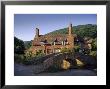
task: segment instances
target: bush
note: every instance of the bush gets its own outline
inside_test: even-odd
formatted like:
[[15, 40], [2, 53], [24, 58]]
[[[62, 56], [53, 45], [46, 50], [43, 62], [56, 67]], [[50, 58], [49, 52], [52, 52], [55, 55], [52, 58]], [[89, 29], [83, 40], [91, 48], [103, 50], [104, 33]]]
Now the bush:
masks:
[[29, 65], [34, 64], [32, 65], [37, 64], [38, 64], [42, 63], [43, 59], [42, 58], [46, 55], [43, 53], [41, 53], [37, 55], [33, 54], [29, 55], [25, 55], [25, 59], [23, 63], [27, 65]]
[[97, 49], [97, 39], [95, 39], [97, 38], [93, 39], [92, 46], [92, 51], [96, 51]]
[[41, 53], [39, 54], [35, 56], [39, 58], [42, 57], [46, 55], [43, 53]]
[[97, 51], [91, 51], [90, 54], [91, 55], [95, 57], [95, 59], [97, 55]]
[[18, 63], [23, 63], [25, 60], [25, 56], [22, 54], [14, 54], [14, 61]]
[[75, 52], [79, 52], [80, 48], [80, 46], [78, 45], [74, 47]]
[[61, 51], [62, 53], [67, 52], [71, 52], [71, 50], [67, 48], [62, 48]]
[[[42, 62], [41, 58], [45, 56], [45, 54], [40, 52], [32, 53], [32, 51], [26, 51], [25, 54], [15, 54], [14, 56], [15, 62], [24, 64], [28, 65], [33, 64], [37, 64], [42, 63]], [[37, 54], [36, 55], [36, 53], [37, 53]]]
[[24, 54], [25, 46], [24, 47], [24, 42], [21, 40], [15, 37], [14, 38], [14, 53], [19, 54]]

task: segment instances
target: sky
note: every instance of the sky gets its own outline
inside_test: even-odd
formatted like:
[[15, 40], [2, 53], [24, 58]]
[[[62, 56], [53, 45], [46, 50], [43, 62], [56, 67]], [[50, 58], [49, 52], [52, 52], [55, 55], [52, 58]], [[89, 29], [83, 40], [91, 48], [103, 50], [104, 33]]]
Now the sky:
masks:
[[97, 15], [95, 14], [15, 14], [14, 17], [14, 36], [15, 36], [20, 39], [24, 41], [29, 41], [34, 39], [36, 31], [36, 30], [34, 29], [39, 28], [39, 31], [40, 35], [43, 35], [56, 30], [68, 27], [71, 22], [73, 26], [88, 24], [97, 24]]

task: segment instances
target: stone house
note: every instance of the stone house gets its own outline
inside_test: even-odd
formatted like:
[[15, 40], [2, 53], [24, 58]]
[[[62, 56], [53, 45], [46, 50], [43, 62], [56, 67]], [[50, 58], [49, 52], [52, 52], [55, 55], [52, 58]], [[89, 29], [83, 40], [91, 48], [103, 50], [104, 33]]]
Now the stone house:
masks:
[[32, 45], [29, 50], [33, 52], [31, 53], [39, 52], [39, 51], [47, 55], [48, 54], [54, 53], [61, 52], [61, 49], [66, 48], [70, 49], [71, 51], [74, 47], [74, 39], [76, 36], [76, 34], [72, 34], [72, 24], [70, 24], [67, 30], [68, 30], [68, 34], [53, 34], [55, 35], [50, 34], [44, 35], [40, 35], [39, 32], [40, 31], [37, 27], [36, 29], [36, 33], [33, 42], [32, 40]]

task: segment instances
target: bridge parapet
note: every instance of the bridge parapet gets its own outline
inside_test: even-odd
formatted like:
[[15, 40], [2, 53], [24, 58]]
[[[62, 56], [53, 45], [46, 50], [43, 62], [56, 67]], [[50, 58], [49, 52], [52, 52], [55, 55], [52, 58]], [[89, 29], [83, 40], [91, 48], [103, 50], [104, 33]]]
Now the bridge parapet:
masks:
[[[52, 54], [52, 55], [49, 55], [43, 58], [46, 58], [46, 59], [43, 59], [43, 61], [42, 64], [39, 64], [39, 66], [37, 66], [34, 68], [35, 73], [38, 73], [43, 71], [51, 67], [56, 68], [56, 69], [62, 69], [62, 64], [63, 64], [63, 62], [65, 59], [68, 59], [70, 57], [71, 53], [57, 53], [57, 54], [54, 54], [54, 55]], [[39, 69], [39, 67], [42, 67]], [[42, 59], [41, 59], [42, 60]], [[38, 67], [38, 68], [37, 67]], [[38, 70], [37, 69], [38, 69]]]

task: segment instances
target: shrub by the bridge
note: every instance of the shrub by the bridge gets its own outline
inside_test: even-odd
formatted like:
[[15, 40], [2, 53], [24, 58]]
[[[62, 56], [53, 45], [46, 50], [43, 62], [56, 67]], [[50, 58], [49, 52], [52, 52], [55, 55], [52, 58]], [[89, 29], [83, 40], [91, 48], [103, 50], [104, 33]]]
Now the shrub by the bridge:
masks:
[[71, 52], [71, 50], [67, 48], [62, 48], [61, 51], [63, 53], [67, 52]]
[[25, 60], [25, 58], [23, 54], [14, 54], [14, 61], [18, 63], [23, 63]]
[[80, 46], [78, 45], [74, 47], [75, 52], [79, 52], [80, 48]]
[[96, 58], [97, 56], [97, 52], [95, 51], [91, 51], [90, 54], [91, 55]]
[[38, 59], [39, 58], [45, 56], [45, 54], [40, 52], [32, 53], [32, 51], [27, 51], [25, 54], [26, 60], [32, 60], [36, 58]]

